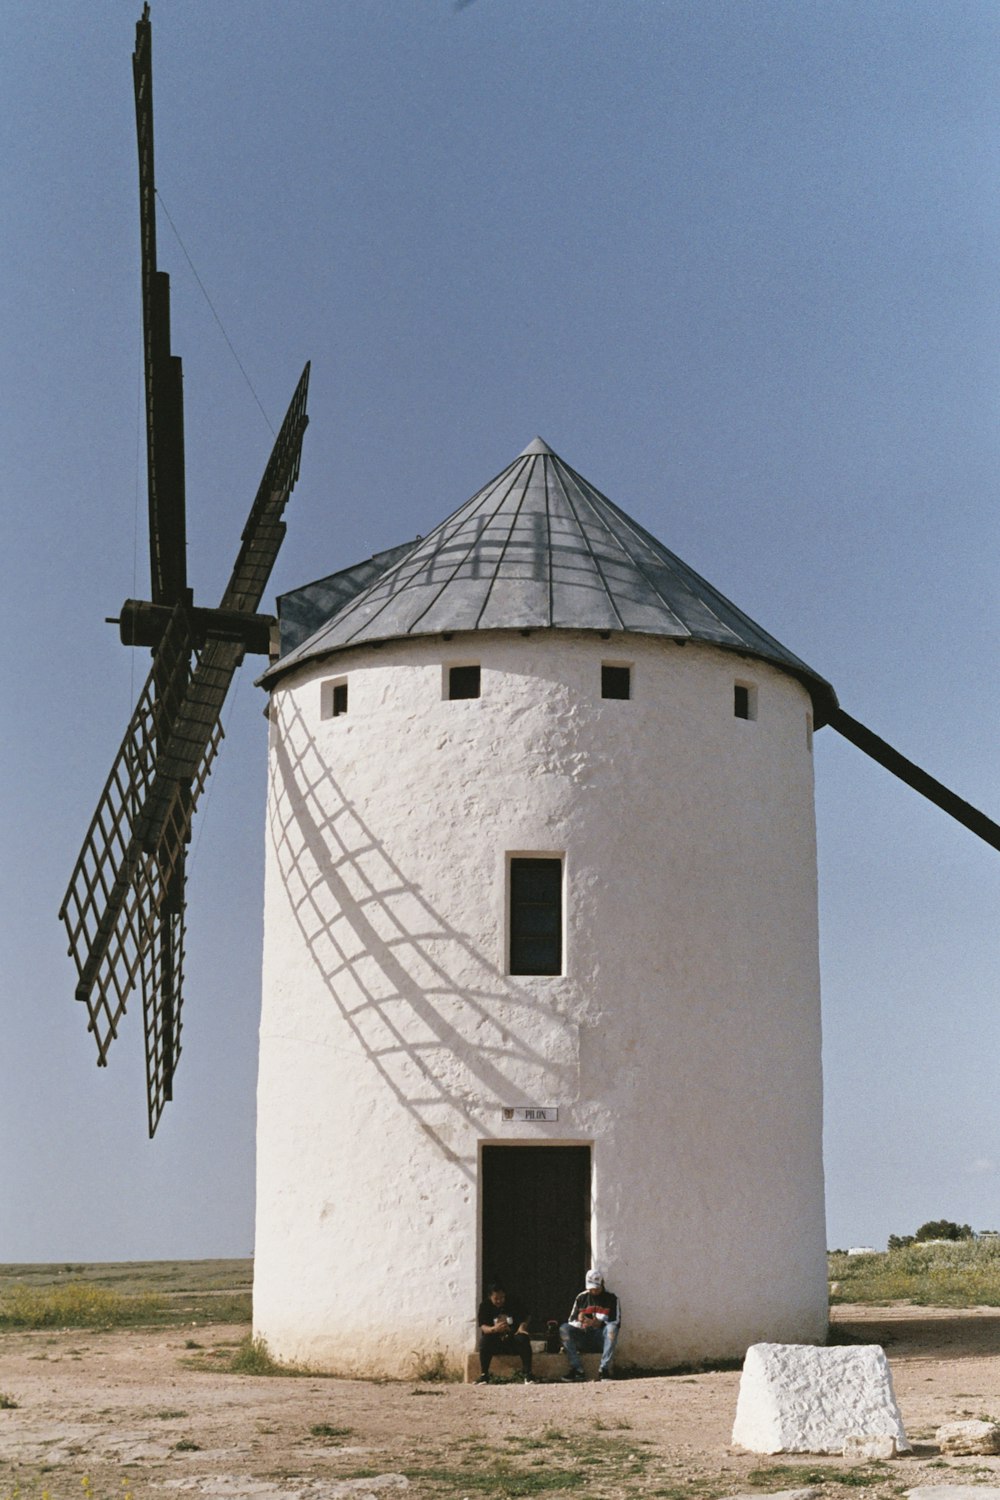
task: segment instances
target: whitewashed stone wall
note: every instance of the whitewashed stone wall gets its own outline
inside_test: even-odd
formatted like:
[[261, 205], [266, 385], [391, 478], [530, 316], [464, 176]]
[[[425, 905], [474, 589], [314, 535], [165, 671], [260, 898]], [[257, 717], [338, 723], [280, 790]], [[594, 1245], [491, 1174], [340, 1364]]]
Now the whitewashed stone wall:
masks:
[[[504, 1140], [593, 1143], [593, 1252], [627, 1311], [620, 1359], [652, 1364], [742, 1353], [754, 1341], [807, 1342], [825, 1333], [826, 1291], [813, 777], [806, 690], [778, 669], [703, 645], [541, 630], [416, 640], [351, 650], [280, 681], [272, 696], [258, 1151], [255, 1326], [277, 1356], [342, 1372], [399, 1374], [438, 1349], [456, 1363], [472, 1345], [479, 1284], [477, 1175], [480, 1143]], [[506, 864], [510, 852], [564, 855], [567, 897], [564, 977], [505, 976]], [[443, 697], [448, 665], [481, 662], [482, 697], [454, 702]], [[632, 701], [600, 699], [600, 662], [633, 664]], [[502, 1124], [503, 1105], [558, 1105], [556, 1124]], [[322, 683], [347, 677], [349, 713], [321, 719]], [[733, 681], [757, 687], [757, 719], [734, 718]]]

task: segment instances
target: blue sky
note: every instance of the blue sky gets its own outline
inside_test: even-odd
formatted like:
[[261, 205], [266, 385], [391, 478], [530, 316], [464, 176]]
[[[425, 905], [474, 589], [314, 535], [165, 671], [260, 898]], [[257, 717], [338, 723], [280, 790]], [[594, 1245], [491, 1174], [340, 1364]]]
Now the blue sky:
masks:
[[[535, 433], [836, 686], [843, 706], [963, 796], [997, 818], [997, 489], [1000, 374], [1000, 12], [992, 2], [805, 0], [545, 0], [229, 3], [159, 0], [153, 6], [157, 185], [185, 249], [160, 212], [160, 265], [172, 274], [173, 344], [185, 362], [189, 571], [199, 603], [219, 598], [272, 436], [218, 326], [220, 321], [274, 427], [306, 358], [312, 358], [311, 426], [271, 596], [427, 530], [515, 456]], [[103, 621], [147, 585], [135, 151], [130, 58], [139, 3], [50, 3], [8, 12], [4, 52], [2, 300], [5, 655], [2, 952], [5, 1028], [0, 1060], [0, 1261], [250, 1254], [265, 767], [264, 699], [244, 666], [192, 850], [184, 1048], [174, 1098], [154, 1143], [146, 1141], [139, 1007], [98, 1073], [55, 912], [146, 666]], [[824, 1014], [829, 1244], [880, 1243], [935, 1216], [999, 1228], [997, 855], [826, 729], [816, 743]]]

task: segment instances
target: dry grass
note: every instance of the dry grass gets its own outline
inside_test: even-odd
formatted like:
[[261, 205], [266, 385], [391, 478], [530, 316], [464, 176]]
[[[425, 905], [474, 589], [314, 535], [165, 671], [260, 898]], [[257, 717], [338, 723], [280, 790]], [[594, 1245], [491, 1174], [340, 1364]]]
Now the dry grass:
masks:
[[153, 1296], [122, 1296], [103, 1288], [72, 1281], [62, 1287], [48, 1288], [19, 1287], [5, 1291], [0, 1300], [0, 1328], [107, 1328], [148, 1324], [161, 1309], [160, 1300]]
[[57, 1285], [67, 1281], [80, 1281], [105, 1286], [120, 1293], [135, 1291], [157, 1291], [167, 1295], [249, 1291], [252, 1284], [252, 1258], [184, 1261], [137, 1261], [102, 1263], [0, 1263], [0, 1293], [10, 1284], [40, 1286]]
[[250, 1322], [252, 1262], [248, 1260], [228, 1261], [1, 1265], [0, 1270], [0, 1328], [84, 1327], [89, 1328]]

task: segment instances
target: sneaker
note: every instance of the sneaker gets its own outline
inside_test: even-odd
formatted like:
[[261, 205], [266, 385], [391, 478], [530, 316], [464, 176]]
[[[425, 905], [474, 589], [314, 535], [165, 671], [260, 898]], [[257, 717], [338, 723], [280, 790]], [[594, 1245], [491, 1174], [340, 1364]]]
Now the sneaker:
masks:
[[585, 1374], [581, 1371], [570, 1369], [561, 1379], [562, 1383], [579, 1383], [585, 1381]]
[[474, 1383], [477, 1384], [487, 1384], [491, 1382], [491, 1378], [489, 1373], [481, 1373]]
[[522, 1383], [526, 1385], [538, 1383], [536, 1379], [531, 1372], [522, 1373]]
[[596, 1378], [599, 1381], [611, 1380], [614, 1378], [610, 1369], [604, 1368], [599, 1368]]

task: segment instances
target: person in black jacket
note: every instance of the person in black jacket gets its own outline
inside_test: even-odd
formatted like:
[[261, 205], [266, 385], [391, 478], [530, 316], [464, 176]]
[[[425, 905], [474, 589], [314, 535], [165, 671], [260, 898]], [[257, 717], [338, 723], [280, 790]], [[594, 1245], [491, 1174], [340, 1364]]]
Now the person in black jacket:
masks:
[[576, 1297], [568, 1321], [560, 1327], [563, 1349], [569, 1362], [570, 1369], [562, 1379], [566, 1382], [582, 1382], [585, 1378], [580, 1356], [581, 1352], [598, 1352], [601, 1356], [597, 1380], [610, 1379], [621, 1318], [621, 1309], [618, 1297], [605, 1288], [602, 1272], [593, 1267], [586, 1275], [584, 1291]]
[[490, 1383], [489, 1369], [493, 1356], [499, 1354], [516, 1354], [520, 1357], [524, 1382], [532, 1382], [532, 1353], [528, 1329], [528, 1315], [513, 1303], [508, 1303], [505, 1288], [497, 1281], [489, 1287], [486, 1299], [480, 1305], [477, 1317], [479, 1328], [479, 1353], [481, 1372], [476, 1383]]

